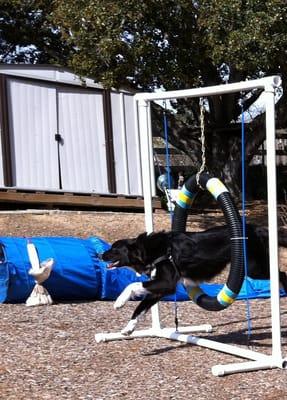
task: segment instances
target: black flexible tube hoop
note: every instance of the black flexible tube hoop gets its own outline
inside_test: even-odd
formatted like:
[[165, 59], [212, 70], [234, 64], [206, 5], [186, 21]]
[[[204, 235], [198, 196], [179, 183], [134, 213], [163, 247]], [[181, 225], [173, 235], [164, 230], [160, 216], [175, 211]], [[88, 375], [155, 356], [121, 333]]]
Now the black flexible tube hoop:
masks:
[[[201, 188], [209, 191], [218, 202], [223, 212], [229, 231], [231, 243], [231, 265], [229, 275], [226, 283], [222, 289], [216, 297], [207, 296], [199, 287], [192, 287], [189, 291], [189, 295], [194, 302], [204, 309], [211, 311], [218, 311], [226, 308], [234, 302], [241, 288], [244, 278], [244, 268], [243, 245], [242, 229], [241, 218], [228, 190], [219, 179], [212, 177], [206, 173], [202, 173], [199, 177], [199, 184]], [[179, 194], [176, 206], [175, 207], [172, 225], [172, 231], [177, 232], [185, 232], [186, 228], [187, 214], [193, 200], [200, 188], [197, 183], [196, 175], [193, 175], [187, 180]]]

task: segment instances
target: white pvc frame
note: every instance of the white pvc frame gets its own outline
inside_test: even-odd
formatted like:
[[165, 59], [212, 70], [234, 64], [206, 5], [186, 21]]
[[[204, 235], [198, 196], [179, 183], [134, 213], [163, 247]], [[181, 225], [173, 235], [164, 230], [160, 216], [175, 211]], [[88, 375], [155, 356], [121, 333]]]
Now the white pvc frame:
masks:
[[207, 324], [202, 326], [186, 327], [179, 328], [177, 332], [174, 328], [161, 328], [158, 305], [152, 306], [152, 328], [133, 332], [131, 336], [125, 336], [120, 333], [101, 333], [96, 335], [96, 342], [143, 337], [159, 337], [194, 344], [248, 359], [252, 361], [223, 365], [217, 365], [212, 368], [212, 373], [217, 376], [239, 372], [275, 368], [286, 368], [287, 360], [282, 357], [281, 340], [280, 309], [278, 252], [278, 241], [276, 181], [275, 117], [275, 88], [281, 86], [281, 79], [278, 75], [259, 79], [229, 84], [208, 87], [174, 91], [150, 93], [141, 93], [134, 95], [138, 108], [141, 157], [142, 165], [142, 174], [145, 211], [145, 223], [147, 232], [153, 232], [152, 196], [154, 192], [154, 184], [152, 146], [152, 137], [150, 117], [150, 101], [218, 95], [250, 90], [260, 88], [264, 90], [264, 97], [266, 109], [267, 179], [268, 205], [269, 247], [271, 306], [272, 340], [272, 355], [267, 355], [233, 345], [229, 345], [187, 334], [199, 330], [209, 332], [213, 329]]

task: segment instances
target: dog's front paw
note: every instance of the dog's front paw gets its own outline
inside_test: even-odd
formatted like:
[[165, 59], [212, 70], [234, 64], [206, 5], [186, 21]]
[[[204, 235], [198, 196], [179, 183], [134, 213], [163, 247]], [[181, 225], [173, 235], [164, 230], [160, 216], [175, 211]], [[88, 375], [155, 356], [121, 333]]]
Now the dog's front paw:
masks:
[[129, 300], [132, 294], [132, 284], [128, 285], [120, 295], [119, 295], [114, 304], [114, 309], [118, 309], [124, 306], [127, 301]]
[[122, 308], [128, 300], [129, 299], [125, 297], [123, 292], [116, 300], [114, 304], [114, 309], [117, 309], [115, 310]]
[[129, 284], [120, 295], [116, 300], [114, 304], [114, 309], [118, 309], [124, 306], [127, 301], [132, 298], [139, 296], [145, 295], [148, 291], [143, 287], [142, 282], [134, 282], [136, 283]]
[[121, 334], [124, 335], [129, 335], [134, 331], [138, 321], [136, 320], [138, 319], [133, 319], [131, 320], [130, 320], [128, 324], [127, 323], [126, 327], [121, 330]]

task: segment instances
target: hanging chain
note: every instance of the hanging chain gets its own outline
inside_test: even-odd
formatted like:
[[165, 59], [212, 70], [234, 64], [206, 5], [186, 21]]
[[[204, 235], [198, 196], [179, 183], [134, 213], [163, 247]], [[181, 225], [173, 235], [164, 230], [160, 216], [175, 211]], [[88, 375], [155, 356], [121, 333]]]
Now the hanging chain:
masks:
[[204, 110], [204, 102], [202, 97], [200, 100], [200, 124], [201, 134], [200, 138], [201, 146], [201, 165], [199, 170], [196, 175], [196, 177], [197, 185], [201, 188], [202, 188], [199, 182], [200, 174], [205, 171], [206, 165], [206, 156], [205, 137], [205, 129]]

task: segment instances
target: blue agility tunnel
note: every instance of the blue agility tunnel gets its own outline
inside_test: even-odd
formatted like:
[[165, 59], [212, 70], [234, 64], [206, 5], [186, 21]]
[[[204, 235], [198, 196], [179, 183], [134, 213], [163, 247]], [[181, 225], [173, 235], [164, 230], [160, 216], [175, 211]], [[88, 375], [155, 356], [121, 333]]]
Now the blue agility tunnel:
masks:
[[[137, 276], [131, 269], [123, 268], [111, 270], [106, 268], [106, 263], [99, 258], [100, 254], [111, 246], [101, 239], [96, 237], [84, 239], [69, 237], [36, 237], [28, 239], [37, 249], [39, 260], [43, 261], [49, 258], [54, 258], [54, 265], [50, 276], [43, 284], [54, 301], [104, 300], [115, 300], [128, 284], [148, 279], [144, 276]], [[31, 266], [27, 250], [27, 238], [1, 237], [0, 242], [2, 250], [0, 257], [0, 303], [23, 303], [30, 295], [35, 285], [35, 280], [28, 272]], [[256, 281], [249, 278], [243, 286], [238, 298], [270, 297], [269, 281]], [[179, 301], [190, 300], [182, 284], [178, 284], [176, 295], [167, 296], [164, 300], [175, 300]], [[202, 289], [210, 295], [216, 295], [221, 289], [223, 285], [215, 284], [203, 284]]]
[[[37, 237], [29, 238], [29, 242], [35, 244], [40, 262], [50, 258], [54, 258], [54, 265], [50, 276], [43, 284], [54, 301], [68, 301], [104, 299], [111, 300], [115, 299], [128, 284], [132, 282], [145, 279], [144, 277], [137, 277], [133, 271], [124, 268], [120, 271], [106, 269], [106, 263], [100, 260], [99, 254], [111, 246], [99, 238], [84, 239], [69, 237]], [[35, 279], [28, 273], [31, 267], [27, 247], [28, 239], [11, 237], [7, 238], [1, 237], [0, 242], [2, 249], [0, 264], [0, 302], [14, 303], [25, 302], [31, 293], [35, 285]]]
[[[91, 242], [88, 240], [74, 238], [48, 237], [41, 237], [29, 239], [35, 246], [41, 262], [48, 258], [53, 258], [55, 262], [50, 277], [43, 284], [53, 299], [59, 301], [67, 300], [96, 299], [101, 290], [101, 274], [97, 257]], [[27, 250], [27, 240], [23, 238], [1, 238], [0, 241], [4, 248], [4, 259], [1, 266], [1, 275], [0, 302], [25, 302], [35, 285], [34, 278], [27, 273], [31, 267]]]

